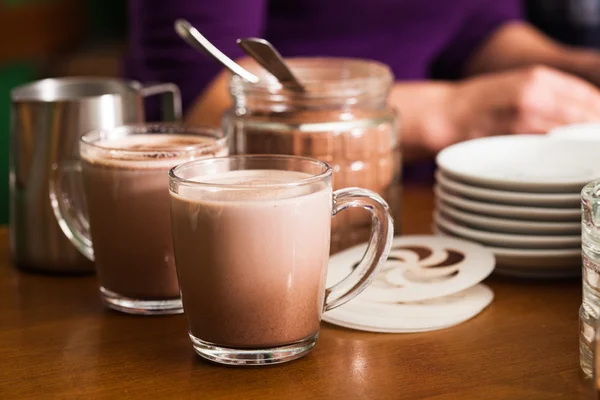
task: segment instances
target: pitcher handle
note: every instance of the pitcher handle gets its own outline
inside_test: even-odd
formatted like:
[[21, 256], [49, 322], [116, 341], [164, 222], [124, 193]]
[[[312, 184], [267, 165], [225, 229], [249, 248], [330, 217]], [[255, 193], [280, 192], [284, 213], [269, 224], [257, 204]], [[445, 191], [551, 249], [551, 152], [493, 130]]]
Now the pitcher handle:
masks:
[[159, 84], [147, 85], [141, 88], [140, 92], [143, 97], [147, 97], [155, 95], [162, 95], [161, 112], [163, 121], [180, 121], [182, 117], [182, 105], [181, 94], [178, 86], [172, 83], [163, 83]]
[[333, 309], [349, 301], [363, 291], [373, 279], [376, 273], [386, 260], [392, 245], [393, 235], [393, 223], [388, 204], [377, 194], [369, 190], [358, 188], [346, 188], [334, 192], [333, 196], [334, 202], [333, 215], [353, 207], [363, 208], [371, 213], [372, 219], [372, 228], [368, 246], [364, 256], [356, 268], [344, 279], [326, 290], [324, 312]]
[[94, 252], [91, 238], [89, 221], [87, 215], [87, 208], [83, 186], [81, 163], [73, 161], [71, 162], [62, 162], [58, 164], [53, 164], [52, 169], [52, 176], [49, 183], [49, 194], [51, 206], [59, 226], [64, 234], [83, 255], [90, 260], [94, 262]]

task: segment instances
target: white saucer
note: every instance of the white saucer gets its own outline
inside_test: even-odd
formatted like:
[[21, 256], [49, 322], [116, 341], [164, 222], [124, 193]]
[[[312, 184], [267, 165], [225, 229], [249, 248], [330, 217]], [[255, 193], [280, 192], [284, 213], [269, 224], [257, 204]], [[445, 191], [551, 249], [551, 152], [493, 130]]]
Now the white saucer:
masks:
[[560, 248], [572, 248], [581, 245], [581, 235], [538, 235], [518, 234], [498, 233], [475, 229], [464, 226], [454, 222], [444, 217], [438, 212], [434, 212], [434, 219], [435, 223], [445, 230], [458, 235], [462, 237], [470, 239], [485, 245], [500, 246], [514, 248], [536, 249], [549, 248], [553, 249]]
[[600, 123], [581, 123], [579, 124], [574, 124], [562, 126], [551, 130], [546, 135], [554, 139], [562, 139], [575, 141], [596, 142], [600, 142]]
[[458, 209], [444, 204], [438, 200], [435, 208], [440, 211], [442, 214], [462, 223], [469, 227], [477, 228], [489, 231], [504, 233], [537, 234], [562, 234], [564, 235], [581, 233], [581, 223], [577, 222], [551, 222], [505, 219], [485, 216], [462, 211]]
[[554, 269], [561, 270], [572, 268], [581, 269], [581, 248], [549, 250], [551, 249], [539, 250], [531, 250], [489, 247], [487, 248], [495, 254], [497, 264], [503, 267], [513, 267], [516, 269]]
[[444, 202], [462, 210], [490, 216], [496, 216], [514, 219], [540, 220], [543, 221], [566, 221], [575, 222], [580, 220], [580, 208], [568, 208], [566, 209], [560, 208], [525, 207], [488, 203], [468, 199], [454, 195], [442, 189], [438, 186], [435, 186], [434, 191], [437, 197]]
[[[572, 268], [581, 269], [581, 248], [561, 249], [519, 249], [487, 246], [485, 247], [495, 255], [497, 267], [519, 269], [525, 270], [532, 269], [548, 269], [563, 270]], [[437, 235], [444, 237], [453, 237], [462, 238], [433, 225], [433, 232]]]
[[585, 184], [600, 177], [600, 167], [597, 149], [585, 142], [552, 140], [548, 135], [510, 135], [483, 138], [466, 141], [450, 146], [439, 153], [436, 159], [438, 165], [445, 175], [453, 179], [457, 179], [473, 185], [512, 191], [566, 193], [575, 193], [580, 191]]
[[581, 197], [579, 193], [533, 193], [509, 191], [504, 191], [473, 186], [459, 182], [445, 176], [442, 172], [438, 170], [435, 175], [437, 183], [444, 189], [449, 190], [458, 194], [464, 196], [477, 200], [481, 200], [496, 203], [509, 204], [523, 206], [550, 206], [571, 208], [580, 206], [581, 201]]

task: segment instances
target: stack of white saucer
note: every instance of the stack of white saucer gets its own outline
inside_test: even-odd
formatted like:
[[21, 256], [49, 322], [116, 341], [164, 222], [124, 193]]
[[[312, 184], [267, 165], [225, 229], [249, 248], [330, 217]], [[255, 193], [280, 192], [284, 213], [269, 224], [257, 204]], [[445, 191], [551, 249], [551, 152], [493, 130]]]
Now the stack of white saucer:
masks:
[[466, 239], [484, 245], [496, 255], [496, 272], [507, 275], [525, 277], [562, 277], [580, 275], [581, 263], [580, 218], [580, 191], [585, 184], [600, 177], [600, 154], [597, 146], [584, 141], [565, 140], [551, 135], [514, 135], [477, 139], [453, 145], [442, 151], [437, 158], [438, 170], [436, 176], [436, 208], [434, 218], [434, 228], [437, 234]]

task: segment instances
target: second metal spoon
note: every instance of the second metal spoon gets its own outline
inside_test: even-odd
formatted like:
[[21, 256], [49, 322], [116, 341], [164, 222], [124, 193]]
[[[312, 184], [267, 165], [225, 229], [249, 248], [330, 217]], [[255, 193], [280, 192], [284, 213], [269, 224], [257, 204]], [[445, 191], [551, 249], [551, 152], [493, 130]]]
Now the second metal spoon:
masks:
[[175, 29], [178, 35], [183, 39], [191, 46], [207, 54], [235, 74], [247, 81], [253, 83], [259, 82], [259, 78], [254, 75], [229, 58], [211, 43], [195, 28], [185, 19], [178, 19], [175, 23]]
[[283, 59], [281, 55], [267, 40], [259, 38], [248, 38], [244, 39], [238, 39], [237, 42], [244, 52], [255, 60], [278, 80], [283, 85], [291, 90], [298, 92], [306, 92], [305, 88], [294, 75]]

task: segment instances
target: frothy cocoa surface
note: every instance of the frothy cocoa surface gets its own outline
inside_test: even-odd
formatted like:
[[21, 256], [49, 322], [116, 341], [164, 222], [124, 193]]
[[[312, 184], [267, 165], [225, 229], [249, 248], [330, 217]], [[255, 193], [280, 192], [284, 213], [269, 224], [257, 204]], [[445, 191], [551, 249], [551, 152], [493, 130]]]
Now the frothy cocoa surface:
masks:
[[[220, 202], [233, 201], [258, 201], [293, 198], [314, 192], [316, 187], [323, 187], [323, 184], [305, 185], [300, 184], [314, 175], [302, 172], [279, 170], [257, 170], [251, 171], [239, 170], [188, 179], [193, 182], [198, 182], [215, 185], [224, 189], [217, 192], [203, 187], [180, 187], [179, 195], [191, 198], [200, 198], [204, 201], [215, 200]], [[295, 187], [279, 186], [288, 183], [299, 184]], [[240, 190], [230, 190], [236, 186]]]
[[[179, 297], [179, 289], [173, 257], [169, 203], [168, 170], [180, 162], [181, 158], [163, 159], [142, 158], [138, 160], [111, 158], [111, 154], [91, 152], [82, 157], [83, 173], [87, 203], [99, 282], [102, 287], [123, 296], [146, 300], [159, 299], [173, 299]], [[128, 145], [134, 142], [141, 146], [141, 140], [148, 140], [149, 147], [171, 148], [171, 144], [165, 142], [169, 136], [173, 136], [173, 147], [180, 143], [180, 138], [175, 135], [157, 135], [162, 137], [156, 138], [152, 135], [137, 135], [134, 140], [121, 144]], [[220, 148], [215, 151], [227, 153], [227, 149]], [[184, 157], [201, 158], [194, 155]]]
[[163, 168], [176, 165], [191, 159], [213, 156], [223, 156], [228, 155], [228, 150], [224, 144], [217, 145], [216, 140], [207, 136], [176, 134], [138, 134], [116, 139], [99, 141], [92, 146], [85, 146], [80, 157], [90, 163], [99, 164], [120, 168], [133, 168], [137, 169], [146, 168]]
[[[311, 193], [298, 192], [296, 197], [276, 189], [263, 187], [257, 190], [238, 191], [220, 200], [213, 197], [206, 199], [202, 192], [171, 194], [171, 205], [175, 254], [185, 311], [193, 335], [202, 340], [225, 346], [241, 348], [260, 348], [283, 345], [309, 337], [318, 331], [325, 293], [324, 282], [328, 259], [332, 200], [330, 188]], [[307, 174], [284, 171], [257, 170], [225, 173], [210, 178], [228, 184], [253, 182], [257, 185], [295, 181], [304, 178]]]
[[207, 176], [197, 177], [189, 179], [190, 181], [210, 183], [221, 185], [252, 186], [274, 185], [301, 182], [312, 177], [311, 174], [298, 171], [274, 170], [237, 170], [214, 174]]
[[167, 151], [184, 150], [192, 146], [198, 147], [201, 146], [209, 146], [213, 144], [214, 140], [208, 137], [198, 135], [170, 134], [139, 134], [122, 137], [118, 139], [111, 139], [101, 141], [95, 144], [100, 147], [107, 148], [127, 150], [146, 151]]

